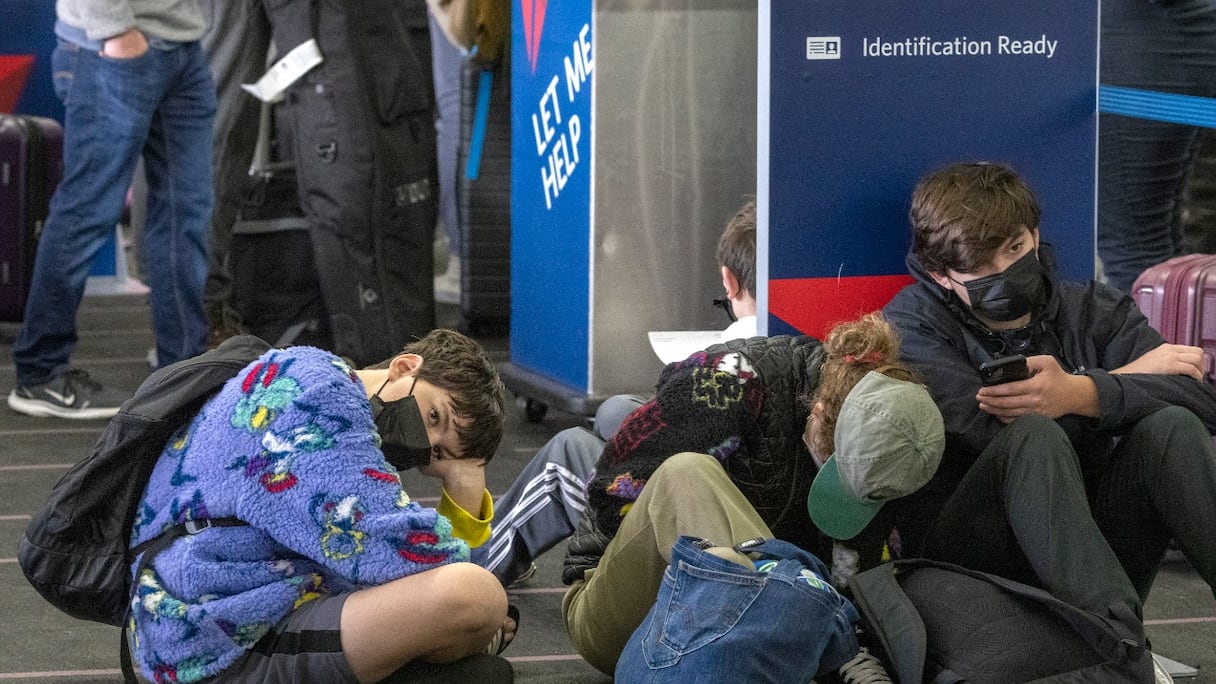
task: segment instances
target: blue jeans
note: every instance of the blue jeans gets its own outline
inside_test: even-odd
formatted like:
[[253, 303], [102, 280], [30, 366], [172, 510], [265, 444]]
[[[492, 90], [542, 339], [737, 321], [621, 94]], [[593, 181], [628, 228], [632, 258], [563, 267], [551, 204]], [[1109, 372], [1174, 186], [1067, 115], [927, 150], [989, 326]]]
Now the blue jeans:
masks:
[[67, 367], [77, 339], [75, 320], [92, 260], [119, 220], [138, 157], [142, 154], [148, 175], [149, 199], [144, 242], [154, 335], [161, 366], [204, 352], [208, 330], [203, 308], [212, 197], [212, 122], [217, 102], [205, 55], [197, 42], [166, 50], [153, 48], [137, 58], [116, 60], [62, 40], [51, 58], [56, 91], [65, 104], [64, 179], [57, 188], [40, 238], [23, 325], [13, 350], [18, 385], [41, 384]]
[[[1129, 294], [1134, 281], [1143, 270], [1182, 253], [1181, 199], [1198, 144], [1197, 127], [1102, 113], [1099, 120], [1098, 215], [1097, 249], [1108, 283]], [[1101, 49], [1100, 81], [1105, 84], [1206, 97], [1216, 97], [1216, 0], [1178, 0], [1159, 4], [1144, 0], [1105, 0], [1101, 4]]]
[[656, 602], [622, 651], [615, 673], [616, 681], [629, 683], [742, 681], [751, 682], [810, 682], [816, 675], [834, 671], [859, 652], [854, 627], [859, 615], [854, 606], [827, 582], [829, 571], [820, 560], [790, 543], [772, 539], [756, 548], [780, 560], [767, 572], [752, 571], [703, 550], [691, 536], [681, 536], [671, 550], [671, 562], [664, 575]]
[[438, 211], [448, 237], [450, 254], [460, 255], [461, 234], [457, 210], [457, 186], [466, 169], [458, 167], [461, 132], [461, 84], [465, 58], [461, 51], [446, 38], [433, 18], [428, 17], [432, 44], [432, 73], [435, 91], [438, 175], [439, 194]]

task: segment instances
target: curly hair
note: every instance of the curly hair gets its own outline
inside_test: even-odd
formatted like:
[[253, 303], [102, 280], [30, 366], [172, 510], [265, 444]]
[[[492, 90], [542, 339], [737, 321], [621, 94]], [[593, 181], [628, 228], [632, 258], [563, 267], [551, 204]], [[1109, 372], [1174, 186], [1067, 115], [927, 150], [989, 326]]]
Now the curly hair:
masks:
[[[426, 381], [450, 394], [453, 412], [462, 420], [456, 422], [458, 438], [466, 458], [483, 458], [488, 464], [502, 439], [505, 427], [505, 388], [494, 365], [480, 344], [455, 330], [435, 329], [422, 338], [406, 345], [401, 353], [421, 356], [423, 361], [416, 374], [417, 379]], [[388, 359], [370, 368], [387, 368], [392, 359]]]
[[912, 370], [899, 364], [899, 336], [888, 321], [877, 311], [855, 320], [837, 324], [829, 333], [824, 343], [827, 356], [821, 367], [819, 382], [812, 394], [806, 399], [808, 408], [813, 411], [816, 404], [822, 404], [816, 431], [811, 436], [816, 452], [825, 456], [835, 452], [834, 435], [836, 420], [846, 396], [869, 371], [876, 371], [899, 380], [921, 382]]

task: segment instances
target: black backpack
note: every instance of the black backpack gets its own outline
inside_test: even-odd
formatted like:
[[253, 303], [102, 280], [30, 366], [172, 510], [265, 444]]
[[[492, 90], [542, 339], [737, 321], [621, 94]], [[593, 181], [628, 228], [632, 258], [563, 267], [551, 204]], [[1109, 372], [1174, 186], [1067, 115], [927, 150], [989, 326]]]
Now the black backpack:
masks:
[[1096, 615], [1059, 600], [1043, 590], [948, 563], [919, 559], [891, 562], [855, 575], [848, 582], [854, 601], [860, 613], [865, 633], [893, 677], [901, 684], [974, 682], [1135, 683], [1153, 682], [1153, 665], [1140, 622], [1126, 605], [1112, 607], [1108, 616]]
[[[131, 561], [145, 550], [144, 560], [179, 537], [206, 526], [202, 524], [180, 525], [135, 548], [128, 548], [136, 509], [154, 465], [176, 430], [188, 423], [203, 405], [228, 380], [270, 348], [265, 341], [247, 334], [229, 339], [215, 349], [153, 372], [105, 428], [91, 455], [78, 463], [54, 486], [42, 508], [36, 512], [19, 543], [18, 560], [27, 579], [46, 600], [73, 617], [123, 627], [132, 593]], [[211, 521], [216, 524], [244, 524], [234, 519]]]

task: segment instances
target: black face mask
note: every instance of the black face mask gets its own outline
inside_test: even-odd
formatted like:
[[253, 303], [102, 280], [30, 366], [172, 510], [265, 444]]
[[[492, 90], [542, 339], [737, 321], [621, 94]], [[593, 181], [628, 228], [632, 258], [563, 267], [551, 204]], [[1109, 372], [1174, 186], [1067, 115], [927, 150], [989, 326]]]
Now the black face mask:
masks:
[[979, 316], [997, 322], [1013, 321], [1029, 313], [1044, 303], [1046, 295], [1043, 269], [1034, 252], [1030, 252], [1015, 262], [1002, 272], [967, 282], [963, 284], [968, 294], [972, 311]]
[[414, 389], [412, 384], [409, 396], [389, 402], [382, 401], [378, 396], [388, 382], [387, 380], [370, 400], [372, 416], [381, 439], [381, 449], [389, 463], [401, 471], [430, 464], [431, 458], [431, 447], [421, 412], [416, 399], [412, 395]]

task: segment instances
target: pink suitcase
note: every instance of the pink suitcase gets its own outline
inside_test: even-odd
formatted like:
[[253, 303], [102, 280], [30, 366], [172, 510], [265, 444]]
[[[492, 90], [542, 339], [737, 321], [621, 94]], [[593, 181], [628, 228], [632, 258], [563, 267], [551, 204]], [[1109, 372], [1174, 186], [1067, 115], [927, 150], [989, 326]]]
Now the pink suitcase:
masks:
[[1205, 371], [1209, 380], [1216, 380], [1216, 254], [1191, 254], [1173, 258], [1148, 269], [1139, 276], [1133, 286], [1133, 298], [1150, 323], [1168, 342], [1197, 346], [1205, 350]]

